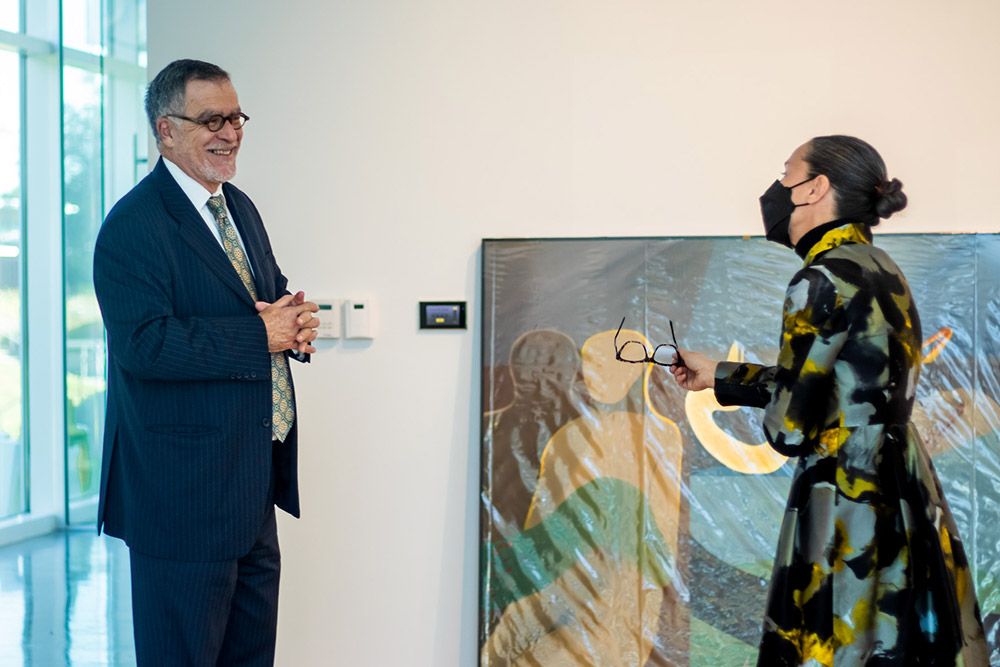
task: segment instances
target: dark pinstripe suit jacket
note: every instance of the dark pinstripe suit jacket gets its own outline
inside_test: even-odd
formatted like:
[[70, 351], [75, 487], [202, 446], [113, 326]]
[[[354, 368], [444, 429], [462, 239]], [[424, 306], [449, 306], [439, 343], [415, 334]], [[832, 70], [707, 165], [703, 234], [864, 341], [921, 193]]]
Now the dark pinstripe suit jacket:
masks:
[[[293, 426], [284, 444], [272, 446], [270, 361], [265, 328], [248, 293], [220, 245], [160, 159], [154, 170], [114, 206], [102, 226], [95, 247], [94, 282], [108, 336], [108, 390], [98, 529], [125, 540], [132, 549], [156, 557], [195, 561], [229, 559], [245, 554], [252, 545], [265, 515], [273, 459], [276, 478], [274, 503], [297, 517], [299, 513], [297, 481], [297, 424]], [[285, 293], [287, 280], [278, 269], [258, 211], [244, 193], [227, 183], [222, 191], [250, 258], [260, 299], [271, 302]]]

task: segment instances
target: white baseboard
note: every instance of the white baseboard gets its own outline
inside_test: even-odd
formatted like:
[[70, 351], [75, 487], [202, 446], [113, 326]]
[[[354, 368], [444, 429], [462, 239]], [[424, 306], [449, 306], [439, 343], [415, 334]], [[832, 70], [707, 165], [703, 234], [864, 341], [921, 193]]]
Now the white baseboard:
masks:
[[37, 516], [29, 514], [25, 514], [0, 521], [0, 547], [16, 542], [51, 533], [61, 528], [62, 521], [55, 515], [49, 515]]

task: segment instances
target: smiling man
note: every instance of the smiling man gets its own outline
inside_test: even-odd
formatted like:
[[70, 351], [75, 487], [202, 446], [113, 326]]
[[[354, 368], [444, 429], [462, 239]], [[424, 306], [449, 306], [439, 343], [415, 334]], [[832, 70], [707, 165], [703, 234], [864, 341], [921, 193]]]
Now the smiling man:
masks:
[[231, 184], [246, 121], [228, 73], [213, 64], [181, 59], [165, 67], [149, 85], [145, 106], [161, 157], [152, 172], [115, 205], [102, 226], [95, 249], [94, 282], [108, 335], [108, 395], [98, 529], [125, 540], [130, 550], [134, 631], [138, 665], [273, 665], [280, 564], [274, 505], [298, 517], [297, 456], [297, 417], [288, 359], [307, 361], [314, 347], [317, 307], [300, 292], [292, 295], [274, 257], [260, 215], [248, 196]]

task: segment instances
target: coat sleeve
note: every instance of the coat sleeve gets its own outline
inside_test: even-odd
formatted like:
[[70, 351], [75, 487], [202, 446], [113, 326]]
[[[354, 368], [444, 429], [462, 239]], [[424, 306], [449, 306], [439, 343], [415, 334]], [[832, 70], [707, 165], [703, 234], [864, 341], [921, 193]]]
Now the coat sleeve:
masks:
[[845, 309], [834, 283], [823, 269], [809, 267], [797, 273], [786, 291], [778, 365], [771, 366], [720, 361], [716, 376], [716, 396], [722, 405], [742, 405], [765, 408], [763, 429], [772, 447], [785, 456], [801, 456], [813, 450], [822, 432], [834, 424], [827, 423], [830, 416], [839, 414], [834, 375], [834, 364], [847, 339], [848, 332]]
[[770, 402], [774, 387], [774, 377], [778, 367], [747, 363], [724, 361], [718, 363], [715, 379], [715, 393], [717, 401], [723, 406], [734, 405], [763, 408]]
[[[281, 271], [280, 268], [274, 258], [270, 243], [265, 231], [264, 235], [267, 245], [267, 258], [273, 265], [273, 270], [276, 277], [275, 284], [275, 292], [279, 297], [291, 294], [287, 287], [288, 280]], [[285, 357], [301, 363], [311, 363], [311, 355], [307, 353], [301, 353], [296, 350], [285, 350]]]
[[233, 380], [270, 381], [270, 358], [267, 348], [266, 329], [262, 319], [248, 307], [247, 315], [179, 317], [174, 306], [175, 277], [165, 253], [145, 251], [141, 248], [157, 248], [162, 241], [153, 230], [155, 226], [133, 207], [134, 214], [113, 212], [102, 227], [95, 247], [94, 284], [108, 336], [108, 344], [113, 357], [126, 371], [140, 378], [171, 381], [200, 380]]

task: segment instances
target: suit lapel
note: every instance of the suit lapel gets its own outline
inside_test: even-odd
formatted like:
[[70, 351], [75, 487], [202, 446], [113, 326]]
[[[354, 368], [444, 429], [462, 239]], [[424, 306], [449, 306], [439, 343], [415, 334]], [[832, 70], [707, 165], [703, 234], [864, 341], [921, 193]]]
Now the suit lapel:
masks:
[[179, 235], [217, 276], [226, 285], [252, 306], [254, 302], [218, 241], [208, 229], [205, 221], [173, 178], [160, 158], [152, 173], [165, 205], [167, 211], [178, 223]]
[[227, 183], [223, 187], [227, 205], [244, 244], [244, 248], [253, 269], [253, 274], [259, 298], [270, 303], [275, 300], [275, 281], [270, 262], [266, 261], [266, 244], [262, 236], [263, 227], [256, 210], [246, 204], [245, 196], [236, 196], [234, 187]]

